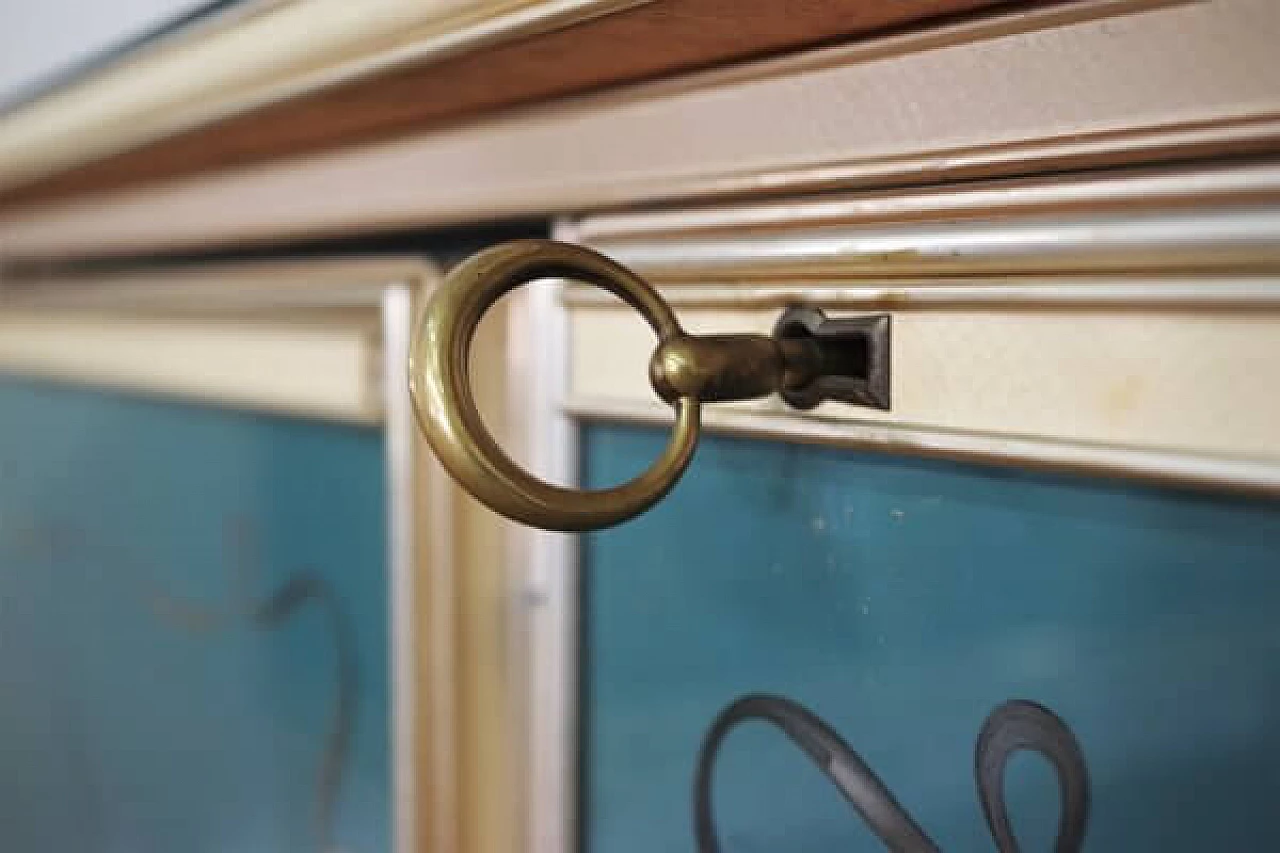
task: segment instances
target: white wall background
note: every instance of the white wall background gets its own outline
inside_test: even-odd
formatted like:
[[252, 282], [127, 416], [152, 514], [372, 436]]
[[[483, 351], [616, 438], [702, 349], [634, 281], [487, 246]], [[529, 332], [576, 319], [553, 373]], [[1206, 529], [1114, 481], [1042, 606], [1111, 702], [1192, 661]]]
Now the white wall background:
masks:
[[171, 19], [206, 4], [204, 0], [0, 0], [0, 106], [46, 78]]

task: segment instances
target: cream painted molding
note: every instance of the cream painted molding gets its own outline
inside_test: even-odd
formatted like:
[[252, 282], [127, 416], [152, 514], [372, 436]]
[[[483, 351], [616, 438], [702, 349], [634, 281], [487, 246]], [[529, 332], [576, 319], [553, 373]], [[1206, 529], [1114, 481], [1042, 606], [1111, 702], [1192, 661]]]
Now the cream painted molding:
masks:
[[[829, 424], [884, 425], [1003, 438], [1019, 437], [1076, 444], [1253, 461], [1280, 468], [1280, 364], [1280, 312], [1274, 307], [1280, 284], [1273, 278], [1270, 298], [1251, 310], [1165, 307], [1146, 308], [1138, 297], [1125, 306], [1094, 308], [1025, 307], [1013, 302], [976, 308], [889, 307], [882, 304], [808, 302], [838, 317], [883, 312], [891, 315], [891, 410], [883, 412], [836, 403], [826, 403], [809, 413], [788, 410], [777, 398], [709, 407], [771, 416], [776, 423], [820, 420]], [[571, 311], [571, 399], [654, 405], [658, 409], [645, 369], [654, 346], [651, 330], [628, 309], [583, 307]], [[705, 308], [679, 310], [681, 321], [694, 333], [769, 332], [781, 309]]]
[[[816, 418], [718, 408], [703, 412], [703, 428], [706, 432], [755, 438], [992, 465], [1026, 467], [1093, 476], [1120, 476], [1159, 484], [1273, 496], [1280, 493], [1280, 462], [1163, 451], [1134, 447], [1100, 445], [1014, 435], [985, 434], [900, 424], [840, 422]], [[582, 421], [634, 423], [655, 426], [670, 425], [670, 410], [651, 402], [638, 403], [614, 397], [600, 398], [572, 397], [565, 404], [566, 413]]]
[[0, 253], [11, 258], [130, 252], [320, 236], [395, 227], [425, 227], [693, 198], [881, 186], [1280, 150], [1280, 4], [1272, 0], [1215, 0], [1153, 7], [1128, 0], [1089, 0], [960, 23], [941, 31], [910, 33], [746, 67], [537, 107], [400, 141], [364, 146], [295, 162], [252, 168], [11, 213], [0, 221]]
[[[1143, 293], [1144, 306], [1156, 294], [1177, 303], [1222, 304], [1255, 295], [1245, 282], [1224, 289], [1203, 286], [1204, 274], [1275, 273], [1280, 267], [1280, 161], [1270, 158], [1204, 166], [1169, 167], [953, 185], [946, 187], [645, 213], [590, 216], [576, 225], [576, 237], [657, 282], [692, 286], [704, 294], [719, 287], [726, 305], [745, 299], [759, 301], [776, 281], [793, 290], [802, 281], [815, 292], [878, 292], [885, 303], [906, 299], [911, 279], [930, 277], [911, 293], [933, 305], [970, 300], [985, 292], [988, 303], [1001, 292], [1032, 292], [994, 277], [1123, 274], [1119, 282], [1037, 288], [1062, 304], [1114, 304], [1127, 293]], [[735, 288], [734, 281], [766, 284]]]
[[380, 360], [377, 336], [357, 327], [306, 328], [295, 325], [264, 326], [230, 322], [150, 320], [49, 311], [0, 312], [0, 374], [198, 400], [226, 406], [346, 422], [374, 424], [382, 422], [381, 389], [377, 369]]
[[391, 285], [417, 286], [436, 277], [435, 267], [419, 258], [390, 256], [376, 260], [346, 259], [305, 262], [227, 264], [78, 279], [0, 280], [0, 373], [143, 393], [179, 397], [239, 408], [365, 424], [380, 424], [386, 420], [385, 388], [380, 369], [386, 344], [377, 311]]
[[271, 102], [408, 62], [439, 58], [518, 36], [549, 30], [650, 0], [293, 0], [276, 4], [193, 38], [179, 38], [160, 44], [79, 83], [29, 103], [0, 119], [0, 187], [10, 186]]

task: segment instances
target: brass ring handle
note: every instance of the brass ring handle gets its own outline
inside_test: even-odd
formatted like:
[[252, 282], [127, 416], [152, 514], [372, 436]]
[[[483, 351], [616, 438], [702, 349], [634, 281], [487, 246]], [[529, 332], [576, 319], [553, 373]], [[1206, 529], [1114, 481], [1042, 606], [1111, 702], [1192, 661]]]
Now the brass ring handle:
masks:
[[478, 253], [454, 269], [434, 293], [422, 317], [410, 354], [410, 389], [418, 421], [443, 465], [470, 493], [492, 509], [516, 521], [546, 529], [577, 531], [611, 526], [643, 512], [669, 492], [688, 465], [700, 433], [700, 401], [687, 393], [676, 398], [677, 419], [673, 435], [662, 456], [647, 471], [618, 487], [589, 491], [570, 489], [545, 482], [520, 468], [503, 452], [484, 425], [470, 390], [468, 370], [471, 341], [482, 316], [498, 299], [515, 288], [537, 279], [562, 278], [588, 282], [610, 291], [638, 310], [657, 334], [660, 344], [686, 337], [673, 312], [652, 287], [625, 268], [588, 249], [552, 241], [524, 240], [501, 244]]
[[[829, 320], [818, 309], [794, 308], [784, 313], [772, 337], [752, 334], [694, 336], [686, 333], [660, 294], [639, 276], [592, 250], [542, 239], [506, 243], [480, 252], [455, 268], [430, 296], [410, 352], [410, 390], [419, 423], [446, 470], [480, 501], [511, 519], [546, 529], [581, 531], [614, 525], [646, 510], [673, 489], [689, 463], [701, 431], [701, 403], [756, 398], [780, 391], [788, 404], [805, 409], [827, 399], [884, 407], [887, 403], [887, 317]], [[674, 431], [664, 453], [648, 470], [623, 485], [590, 492], [549, 484], [523, 470], [503, 452], [484, 425], [470, 389], [468, 373], [472, 339], [483, 314], [506, 293], [528, 282], [550, 278], [576, 280], [606, 289], [639, 311], [657, 335], [658, 345], [649, 362], [650, 382], [659, 396], [677, 409]]]

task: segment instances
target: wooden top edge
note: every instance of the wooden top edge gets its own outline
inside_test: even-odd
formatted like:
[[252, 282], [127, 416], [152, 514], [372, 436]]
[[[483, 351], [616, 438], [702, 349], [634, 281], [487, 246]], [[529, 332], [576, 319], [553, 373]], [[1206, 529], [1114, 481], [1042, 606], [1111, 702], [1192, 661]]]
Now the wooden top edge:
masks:
[[[0, 209], [12, 209], [260, 163], [406, 135], [521, 105], [847, 39], [1014, 2], [1010, 0], [803, 0], [781, 4], [763, 0], [568, 0], [550, 3], [510, 2], [477, 5], [523, 12], [508, 19], [488, 18], [467, 45], [466, 27], [436, 32], [437, 51], [418, 44], [416, 60], [383, 68], [370, 61], [349, 80], [323, 68], [310, 70], [322, 83], [311, 90], [286, 77], [272, 91], [293, 95], [267, 99], [261, 86], [208, 92], [207, 105], [193, 112], [181, 78], [152, 99], [132, 102], [133, 115], [84, 104], [84, 93], [92, 93], [93, 79], [60, 103], [39, 104], [46, 120], [23, 126], [21, 113], [0, 123]], [[467, 0], [454, 0], [451, 6], [476, 6]], [[1033, 0], [1021, 0], [1020, 5], [1045, 5]]]
[[346, 0], [298, 0], [277, 4], [196, 37], [164, 42], [125, 55], [95, 73], [0, 116], [0, 186], [13, 186], [257, 109], [263, 106], [414, 62], [423, 63], [570, 23], [650, 0], [370, 0], [354, 6]]
[[[1086, 0], [961, 18], [948, 23], [561, 100], [404, 138], [19, 209], [0, 210], [0, 254], [12, 265], [218, 250], [402, 230], [435, 228], [679, 206], [698, 220], [688, 205], [823, 197], [840, 209], [807, 213], [842, 218], [874, 201], [876, 190], [1020, 176], [1109, 171], [1128, 165], [1179, 164], [1280, 155], [1280, 66], [1271, 61], [1280, 10], [1271, 0], [1211, 0], [1189, 3]], [[625, 214], [605, 231], [664, 230], [676, 224], [659, 214]], [[1110, 75], [1104, 87], [1094, 74], [1078, 73], [1083, 58]], [[737, 210], [748, 220], [777, 218], [769, 211]], [[1190, 45], [1198, 59], [1192, 64], [1170, 44]], [[1241, 179], [1250, 198], [1259, 195], [1252, 176]], [[722, 225], [711, 210], [705, 227]]]

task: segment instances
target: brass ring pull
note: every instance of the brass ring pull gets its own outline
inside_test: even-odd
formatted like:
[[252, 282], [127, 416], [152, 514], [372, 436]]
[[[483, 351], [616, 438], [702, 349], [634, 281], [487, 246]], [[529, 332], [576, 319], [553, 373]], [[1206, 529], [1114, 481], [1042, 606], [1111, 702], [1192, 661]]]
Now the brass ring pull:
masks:
[[582, 491], [549, 484], [521, 469], [503, 452], [484, 425], [472, 397], [467, 371], [473, 335], [484, 312], [509, 291], [537, 279], [564, 278], [590, 283], [610, 291], [638, 310], [663, 343], [685, 336], [674, 314], [653, 288], [636, 275], [599, 254], [580, 247], [550, 241], [528, 240], [502, 244], [478, 253], [454, 269], [435, 292], [421, 320], [410, 356], [411, 393], [419, 422], [445, 468], [477, 499], [509, 518], [540, 528], [577, 531], [611, 526], [643, 512], [670, 491], [688, 465], [700, 432], [700, 400], [685, 394], [676, 400], [677, 419], [674, 433], [664, 453], [651, 468], [625, 484], [602, 490]]
[[[887, 349], [875, 342], [887, 340], [887, 318], [830, 322], [816, 309], [796, 309], [784, 315], [773, 335], [687, 335], [658, 291], [629, 270], [587, 248], [544, 240], [522, 240], [484, 250], [456, 267], [434, 292], [424, 312], [410, 353], [410, 389], [418, 421], [445, 468], [476, 498], [510, 519], [546, 529], [581, 531], [614, 525], [646, 510], [673, 489], [689, 463], [700, 432], [702, 402], [750, 399], [779, 391], [790, 404], [808, 408], [823, 399], [840, 399], [865, 405], [880, 405], [877, 388], [887, 382]], [[483, 423], [470, 389], [468, 373], [471, 342], [483, 314], [503, 295], [524, 284], [549, 277], [590, 283], [613, 293], [641, 313], [659, 338], [649, 364], [650, 381], [658, 395], [676, 408], [675, 430], [663, 454], [648, 470], [627, 483], [603, 490], [582, 491], [549, 484], [523, 470], [502, 451]]]

